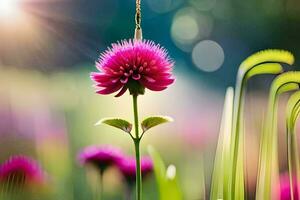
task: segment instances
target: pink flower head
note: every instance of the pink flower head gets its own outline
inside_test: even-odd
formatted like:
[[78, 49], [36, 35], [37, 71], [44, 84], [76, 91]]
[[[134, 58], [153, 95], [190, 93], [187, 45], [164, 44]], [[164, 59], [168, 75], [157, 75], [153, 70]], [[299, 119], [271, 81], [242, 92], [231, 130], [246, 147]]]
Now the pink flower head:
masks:
[[[118, 167], [125, 179], [129, 184], [135, 183], [136, 177], [136, 162], [135, 158], [131, 157], [124, 157], [123, 159], [119, 160], [118, 165]], [[153, 170], [153, 165], [152, 160], [148, 157], [142, 157], [141, 160], [141, 169], [142, 177], [145, 177], [150, 174]]]
[[[291, 197], [290, 182], [288, 173], [281, 175], [280, 180], [280, 200], [288, 200], [292, 199]], [[298, 183], [299, 184], [294, 183], [293, 185], [294, 189], [294, 195], [293, 193], [294, 198], [293, 199], [297, 200], [299, 196], [298, 191], [300, 184]]]
[[102, 147], [94, 146], [89, 146], [84, 149], [80, 152], [78, 157], [79, 161], [82, 165], [86, 164], [90, 164], [94, 166], [99, 169], [101, 173], [105, 170], [110, 166], [115, 165], [122, 156], [122, 154], [120, 150], [116, 148], [109, 146], [100, 146]]
[[95, 72], [91, 73], [91, 78], [96, 84], [97, 93], [105, 95], [119, 91], [116, 96], [117, 97], [123, 95], [128, 88], [131, 94], [144, 94], [144, 89], [147, 88], [153, 91], [162, 91], [176, 80], [172, 77], [172, 68], [174, 64], [170, 59], [166, 50], [162, 47], [149, 40], [125, 40], [119, 43], [112, 44], [112, 48], [110, 48], [101, 55], [100, 58], [96, 64], [96, 66], [100, 72]]
[[12, 184], [15, 186], [20, 186], [20, 187], [29, 185], [34, 184], [42, 184], [46, 180], [46, 176], [45, 174], [39, 165], [36, 161], [28, 157], [24, 156], [12, 156], [0, 166], [0, 183], [3, 184]]

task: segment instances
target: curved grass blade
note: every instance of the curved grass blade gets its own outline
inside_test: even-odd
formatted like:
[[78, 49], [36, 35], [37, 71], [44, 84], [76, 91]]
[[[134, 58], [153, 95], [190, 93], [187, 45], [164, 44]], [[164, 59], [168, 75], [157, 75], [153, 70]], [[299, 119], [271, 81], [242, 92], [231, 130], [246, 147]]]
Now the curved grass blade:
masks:
[[249, 57], [240, 65], [237, 77], [237, 81], [236, 85], [234, 101], [234, 107], [232, 127], [231, 147], [231, 161], [232, 169], [229, 175], [231, 184], [228, 184], [228, 190], [227, 194], [226, 199], [244, 199], [244, 168], [243, 164], [244, 160], [244, 139], [243, 116], [244, 98], [247, 80], [255, 75], [264, 74], [278, 74], [283, 71], [282, 67], [277, 63], [293, 64], [294, 60], [293, 56], [290, 52], [281, 50], [265, 50], [260, 52], [256, 53]]
[[[297, 137], [295, 131], [295, 125], [300, 113], [300, 91], [296, 91], [290, 98], [287, 104], [286, 119], [287, 137], [288, 145], [287, 143], [288, 149], [288, 165], [290, 184], [290, 194], [294, 194], [298, 193], [299, 195], [299, 187], [300, 175], [299, 160], [298, 145]], [[294, 200], [294, 195], [291, 195], [291, 200]], [[293, 185], [296, 184], [295, 186]], [[296, 191], [293, 190], [298, 190]]]
[[279, 177], [278, 176], [279, 171], [278, 170], [278, 148], [277, 119], [278, 101], [279, 95], [285, 92], [291, 91], [299, 88], [300, 78], [300, 72], [287, 72], [280, 75], [273, 81], [269, 95], [268, 106], [268, 110], [264, 128], [262, 135], [261, 142], [261, 146], [259, 162], [257, 187], [256, 194], [256, 199], [272, 199], [272, 195], [279, 195], [274, 191], [273, 193], [272, 189], [278, 182]]
[[250, 56], [246, 59], [244, 60], [240, 66], [240, 72], [244, 71], [245, 72], [249, 71], [250, 67], [251, 69], [252, 67], [262, 63], [285, 63], [291, 65], [293, 64], [295, 60], [293, 54], [288, 51], [275, 49], [266, 49], [268, 50], [263, 50], [256, 53]]

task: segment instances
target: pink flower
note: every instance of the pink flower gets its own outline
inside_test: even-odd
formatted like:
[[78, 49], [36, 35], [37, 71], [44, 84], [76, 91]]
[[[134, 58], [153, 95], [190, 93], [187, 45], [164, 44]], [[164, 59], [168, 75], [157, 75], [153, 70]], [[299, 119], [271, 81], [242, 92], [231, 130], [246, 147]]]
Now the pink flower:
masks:
[[[131, 184], [135, 183], [136, 177], [136, 162], [135, 158], [131, 157], [123, 157], [123, 159], [119, 160], [118, 164], [117, 165], [127, 183], [130, 184]], [[153, 169], [153, 165], [152, 160], [148, 157], [142, 157], [141, 160], [141, 169], [142, 177], [146, 177], [148, 175], [152, 173]]]
[[43, 184], [46, 179], [45, 173], [43, 171], [39, 165], [36, 161], [28, 157], [24, 156], [12, 156], [0, 166], [0, 183], [5, 184], [11, 184], [15, 186], [21, 186], [19, 187], [26, 186], [32, 184]]
[[[286, 173], [280, 176], [280, 200], [289, 200], [291, 199], [290, 182], [288, 173]], [[298, 185], [295, 183], [294, 184], [294, 193], [293, 195], [295, 200], [300, 199], [298, 198], [299, 196], [298, 192], [299, 186], [299, 182]]]
[[96, 64], [96, 66], [100, 72], [95, 72], [91, 73], [91, 78], [96, 84], [97, 93], [105, 95], [119, 91], [116, 96], [117, 97], [123, 95], [128, 88], [131, 94], [144, 94], [144, 89], [147, 88], [153, 91], [162, 91], [176, 80], [172, 77], [172, 68], [174, 64], [170, 59], [165, 49], [151, 41], [145, 40], [125, 40], [120, 43], [112, 44], [112, 48], [110, 48], [100, 56], [99, 60]]
[[84, 149], [80, 152], [78, 157], [79, 161], [82, 165], [86, 164], [90, 164], [94, 166], [99, 169], [101, 173], [109, 167], [116, 164], [122, 157], [123, 156], [120, 150], [114, 147], [108, 146], [99, 146], [101, 147], [95, 146], [89, 146]]

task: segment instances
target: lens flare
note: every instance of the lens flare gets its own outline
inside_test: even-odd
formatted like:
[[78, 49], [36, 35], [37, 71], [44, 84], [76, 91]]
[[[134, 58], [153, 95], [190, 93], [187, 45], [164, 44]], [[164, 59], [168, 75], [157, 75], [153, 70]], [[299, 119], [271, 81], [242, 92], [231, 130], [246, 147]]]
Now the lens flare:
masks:
[[1, 0], [0, 3], [0, 17], [3, 18], [7, 18], [14, 17], [19, 14], [20, 9], [19, 5], [19, 0]]

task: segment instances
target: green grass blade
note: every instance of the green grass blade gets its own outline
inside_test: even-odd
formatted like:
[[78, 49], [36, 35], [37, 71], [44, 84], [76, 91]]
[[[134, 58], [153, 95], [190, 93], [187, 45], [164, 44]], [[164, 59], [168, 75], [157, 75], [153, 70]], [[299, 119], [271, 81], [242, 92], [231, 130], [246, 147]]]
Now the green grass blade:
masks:
[[269, 49], [261, 51], [260, 51], [250, 56], [246, 59], [244, 60], [240, 66], [240, 72], [242, 72], [246, 73], [250, 69], [255, 66], [264, 63], [285, 63], [289, 65], [292, 65], [294, 62], [294, 55], [289, 52], [284, 50], [274, 49]]
[[278, 138], [277, 131], [277, 115], [278, 99], [280, 94], [293, 90], [300, 88], [297, 86], [300, 82], [300, 72], [287, 72], [280, 75], [273, 81], [270, 92], [269, 97], [267, 117], [262, 135], [261, 144], [260, 160], [259, 162], [258, 177], [256, 199], [271, 199], [275, 193], [271, 191], [273, 187], [277, 184], [278, 178], [278, 152], [277, 143]]
[[162, 159], [158, 152], [151, 146], [148, 146], [148, 151], [153, 161], [154, 165], [154, 170], [158, 187], [160, 195], [160, 200], [171, 200], [169, 199], [176, 200], [182, 200], [182, 194], [176, 174], [176, 169], [173, 165], [169, 166], [167, 170], [166, 169], [165, 164]]
[[[299, 193], [299, 187], [298, 185], [294, 186], [294, 183], [299, 183], [300, 177], [299, 158], [297, 137], [295, 133], [295, 125], [300, 113], [300, 91], [296, 91], [293, 95], [292, 94], [287, 104], [286, 118], [288, 145], [288, 165], [290, 184], [290, 194], [294, 194], [296, 188]], [[291, 200], [295, 200], [293, 195]]]
[[246, 75], [246, 80], [247, 80], [254, 76], [264, 74], [277, 74], [281, 73], [283, 69], [281, 65], [282, 64], [274, 63], [263, 63], [265, 64], [260, 64], [248, 71], [248, 73]]
[[228, 180], [228, 174], [230, 163], [230, 143], [232, 119], [233, 107], [233, 102], [234, 90], [230, 86], [226, 92], [223, 111], [217, 147], [214, 164], [214, 168], [212, 178], [211, 191], [210, 200], [220, 199], [224, 199], [224, 192], [229, 190], [227, 188], [229, 183]]
[[[243, 165], [243, 160], [240, 161], [238, 160], [243, 158], [244, 144], [244, 132], [243, 123], [242, 119], [244, 119], [243, 115], [244, 99], [245, 92], [247, 80], [253, 76], [261, 74], [277, 74], [283, 71], [282, 66], [276, 63], [282, 63], [291, 64], [294, 62], [294, 58], [292, 54], [286, 51], [278, 50], [267, 50], [256, 53], [249, 57], [240, 65], [237, 77], [237, 82], [235, 92], [234, 104], [233, 123], [232, 127], [231, 148], [231, 160], [232, 169], [229, 175], [231, 184], [231, 193], [228, 193], [227, 199], [235, 199], [238, 193], [238, 198], [243, 199], [245, 198], [242, 194], [244, 191], [244, 184], [242, 180], [244, 180]], [[235, 186], [236, 182], [240, 185]], [[234, 195], [231, 197], [230, 195]]]
[[290, 133], [294, 133], [295, 123], [298, 117], [300, 104], [300, 91], [297, 91], [290, 97], [287, 104], [286, 119], [287, 128], [292, 132]]

